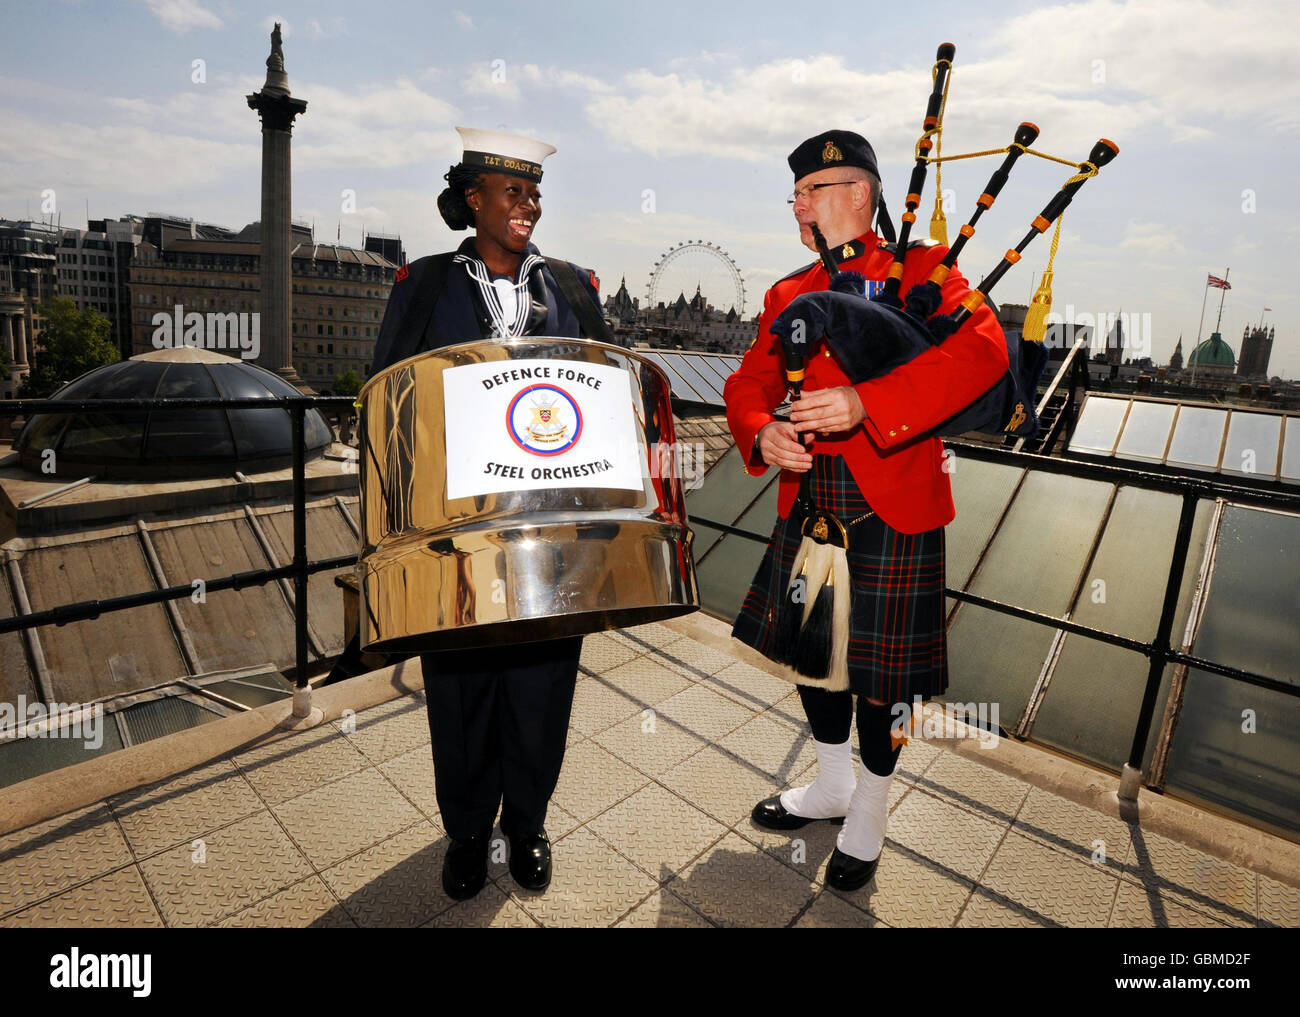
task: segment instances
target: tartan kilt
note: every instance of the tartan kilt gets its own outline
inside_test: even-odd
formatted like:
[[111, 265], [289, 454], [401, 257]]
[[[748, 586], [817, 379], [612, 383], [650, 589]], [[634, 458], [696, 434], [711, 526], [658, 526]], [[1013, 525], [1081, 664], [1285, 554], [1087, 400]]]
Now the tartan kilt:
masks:
[[[910, 702], [915, 694], [927, 699], [944, 693], [949, 685], [946, 646], [945, 554], [944, 527], [917, 534], [900, 533], [874, 514], [849, 528], [848, 561], [852, 588], [847, 670], [851, 692], [890, 703]], [[770, 658], [779, 606], [790, 583], [792, 566], [802, 539], [800, 529], [805, 514], [797, 500], [787, 519], [777, 518], [769, 544], [733, 627], [732, 636]], [[842, 456], [816, 454], [808, 491], [815, 506], [832, 511], [845, 525], [870, 510]], [[823, 684], [800, 676], [799, 680], [812, 686]]]

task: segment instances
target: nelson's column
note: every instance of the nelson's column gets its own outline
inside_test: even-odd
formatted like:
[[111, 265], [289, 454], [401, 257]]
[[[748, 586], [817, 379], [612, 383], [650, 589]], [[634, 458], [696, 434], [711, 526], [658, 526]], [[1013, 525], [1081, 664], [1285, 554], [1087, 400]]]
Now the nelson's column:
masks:
[[261, 346], [258, 364], [278, 374], [294, 385], [301, 384], [293, 365], [291, 335], [291, 134], [294, 118], [305, 111], [308, 102], [291, 97], [283, 60], [280, 25], [277, 21], [271, 34], [271, 52], [266, 61], [267, 75], [261, 90], [247, 97], [248, 106], [259, 113], [262, 125], [261, 220], [260, 228]]

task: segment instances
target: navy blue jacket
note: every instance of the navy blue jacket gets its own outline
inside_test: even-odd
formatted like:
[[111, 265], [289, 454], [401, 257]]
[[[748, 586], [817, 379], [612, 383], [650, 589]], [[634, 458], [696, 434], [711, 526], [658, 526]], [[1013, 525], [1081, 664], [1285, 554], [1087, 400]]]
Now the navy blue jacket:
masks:
[[[451, 263], [445, 284], [420, 344], [411, 355], [459, 343], [483, 340], [489, 337], [480, 323], [472, 287], [476, 286], [463, 263]], [[425, 279], [432, 256], [427, 256], [407, 265], [407, 272], [393, 285], [375, 346], [370, 376], [391, 365], [393, 343], [418, 287]], [[535, 330], [535, 334], [574, 337], [582, 335], [579, 319], [559, 289], [548, 265], [544, 264], [538, 269], [545, 285], [548, 310], [546, 322]], [[587, 288], [600, 309], [599, 294], [593, 273], [570, 262], [582, 285]], [[460, 244], [458, 252], [476, 256], [473, 236]], [[540, 254], [534, 245], [528, 244], [527, 254]]]

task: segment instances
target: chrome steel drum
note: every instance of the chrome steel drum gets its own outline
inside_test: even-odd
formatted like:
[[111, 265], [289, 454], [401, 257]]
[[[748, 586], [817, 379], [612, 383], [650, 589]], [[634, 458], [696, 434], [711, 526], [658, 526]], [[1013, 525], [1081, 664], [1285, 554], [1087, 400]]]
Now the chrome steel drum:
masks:
[[447, 347], [399, 362], [370, 379], [360, 394], [361, 512], [361, 644], [369, 651], [412, 652], [531, 641], [583, 634], [673, 617], [699, 609], [671, 411], [669, 381], [658, 367], [630, 351], [600, 342], [563, 338], [526, 337], [505, 342], [482, 341]]

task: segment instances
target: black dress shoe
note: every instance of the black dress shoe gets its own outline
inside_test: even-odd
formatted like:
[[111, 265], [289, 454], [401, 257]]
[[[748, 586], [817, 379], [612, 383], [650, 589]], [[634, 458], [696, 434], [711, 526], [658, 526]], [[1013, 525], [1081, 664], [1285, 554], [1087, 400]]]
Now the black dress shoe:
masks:
[[539, 834], [510, 839], [511, 848], [509, 862], [509, 870], [516, 883], [525, 889], [536, 891], [545, 890], [551, 882], [552, 864], [549, 841], [544, 831]]
[[[778, 795], [758, 803], [751, 812], [751, 819], [758, 825], [768, 829], [779, 830], [796, 830], [818, 819], [799, 816], [785, 810]], [[845, 817], [831, 817], [826, 820], [836, 825], [842, 824]]]
[[873, 877], [879, 861], [879, 857], [868, 861], [858, 859], [835, 848], [827, 865], [826, 884], [840, 891], [854, 891], [866, 885]]
[[447, 850], [442, 870], [442, 885], [448, 896], [457, 901], [469, 899], [477, 894], [486, 883], [490, 834], [457, 840], [453, 838]]

